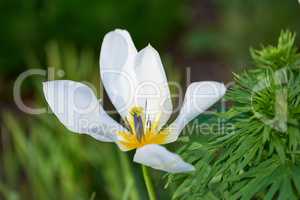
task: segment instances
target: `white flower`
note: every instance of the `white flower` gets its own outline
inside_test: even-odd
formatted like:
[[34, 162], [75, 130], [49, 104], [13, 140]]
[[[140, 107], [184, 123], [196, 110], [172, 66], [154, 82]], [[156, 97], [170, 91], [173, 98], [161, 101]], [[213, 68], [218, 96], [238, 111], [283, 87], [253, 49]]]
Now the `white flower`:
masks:
[[149, 45], [140, 51], [137, 51], [128, 32], [124, 30], [116, 30], [106, 34], [102, 44], [100, 56], [100, 72], [103, 84], [107, 93], [116, 109], [121, 116], [124, 122], [124, 126], [118, 123], [109, 116], [104, 110], [91, 89], [86, 85], [78, 82], [63, 80], [44, 82], [43, 89], [47, 101], [51, 109], [57, 117], [67, 128], [73, 132], [83, 134], [87, 134], [98, 140], [108, 142], [114, 142], [124, 151], [137, 149], [134, 158], [135, 162], [157, 169], [172, 173], [185, 172], [194, 170], [193, 166], [185, 162], [177, 155], [168, 151], [169, 150], [159, 145], [176, 141], [180, 133], [185, 125], [216, 102], [224, 95], [226, 88], [222, 83], [206, 81], [193, 83], [188, 87], [181, 110], [176, 120], [166, 128], [162, 128], [169, 119], [173, 109], [167, 80], [161, 60], [157, 51]]

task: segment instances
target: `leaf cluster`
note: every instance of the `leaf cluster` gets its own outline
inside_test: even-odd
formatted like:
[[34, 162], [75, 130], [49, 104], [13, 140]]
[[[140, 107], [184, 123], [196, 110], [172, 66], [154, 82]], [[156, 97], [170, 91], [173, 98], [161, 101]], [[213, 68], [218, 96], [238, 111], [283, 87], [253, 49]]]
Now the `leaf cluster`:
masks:
[[197, 169], [195, 173], [190, 175], [168, 176], [168, 183], [177, 183], [178, 187], [174, 194], [173, 199], [241, 199], [245, 200], [250, 199], [300, 199], [300, 193], [300, 67], [299, 63], [300, 58], [294, 43], [296, 34], [286, 31], [281, 33], [277, 45], [263, 47], [259, 50], [250, 49], [254, 67], [239, 74], [234, 74], [235, 84], [230, 88], [225, 97], [232, 107], [227, 111], [210, 118], [209, 123], [214, 123], [221, 120], [225, 125], [223, 129], [215, 132], [216, 136], [203, 136], [193, 137], [183, 146], [181, 153], [184, 158], [194, 163]]

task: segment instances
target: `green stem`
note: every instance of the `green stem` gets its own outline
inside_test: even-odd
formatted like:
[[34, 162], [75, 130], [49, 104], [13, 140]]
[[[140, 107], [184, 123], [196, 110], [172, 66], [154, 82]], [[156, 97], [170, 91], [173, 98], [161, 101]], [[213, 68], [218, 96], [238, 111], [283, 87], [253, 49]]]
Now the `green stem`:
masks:
[[151, 179], [150, 174], [149, 176], [148, 168], [146, 166], [142, 165], [142, 167], [143, 175], [147, 190], [148, 194], [150, 200], [156, 200], [156, 197], [153, 185]]

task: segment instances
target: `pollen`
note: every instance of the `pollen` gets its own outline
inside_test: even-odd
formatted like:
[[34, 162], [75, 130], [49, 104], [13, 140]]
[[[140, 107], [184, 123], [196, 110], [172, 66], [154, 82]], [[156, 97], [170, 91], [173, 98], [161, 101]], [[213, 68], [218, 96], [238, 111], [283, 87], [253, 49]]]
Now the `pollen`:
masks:
[[[148, 144], [164, 144], [170, 132], [166, 129], [159, 131], [157, 131], [158, 123], [159, 125], [160, 116], [159, 114], [153, 122], [153, 124], [149, 119], [147, 120], [142, 107], [134, 106], [130, 111], [128, 116], [125, 120], [126, 124], [128, 128], [128, 131], [121, 131], [117, 132], [117, 134], [120, 138], [121, 140], [117, 143], [122, 146], [123, 149], [128, 150], [136, 149]], [[136, 119], [137, 115], [141, 119], [140, 124], [136, 123]], [[138, 131], [140, 127], [143, 127], [143, 131]]]

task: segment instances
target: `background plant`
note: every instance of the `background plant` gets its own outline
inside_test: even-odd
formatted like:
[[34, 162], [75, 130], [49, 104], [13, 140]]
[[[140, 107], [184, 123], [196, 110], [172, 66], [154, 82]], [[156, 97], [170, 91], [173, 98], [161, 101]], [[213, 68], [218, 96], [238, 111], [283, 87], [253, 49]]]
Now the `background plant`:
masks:
[[[295, 35], [287, 31], [281, 33], [277, 46], [264, 46], [259, 50], [251, 49], [251, 54], [253, 61], [253, 67], [235, 75], [235, 84], [229, 90], [225, 98], [231, 105], [229, 110], [216, 116], [211, 116], [208, 120], [209, 124], [221, 119], [224, 123], [224, 129], [214, 133], [218, 136], [206, 136], [191, 138], [184, 147], [180, 150], [185, 158], [194, 161], [197, 171], [193, 176], [169, 176], [169, 182], [180, 181], [178, 188], [172, 198], [189, 199], [275, 199], [300, 199], [300, 159], [299, 155], [300, 141], [300, 56], [295, 45]], [[234, 129], [229, 125], [233, 123]]]

